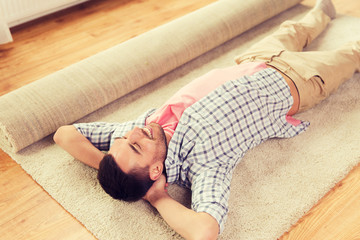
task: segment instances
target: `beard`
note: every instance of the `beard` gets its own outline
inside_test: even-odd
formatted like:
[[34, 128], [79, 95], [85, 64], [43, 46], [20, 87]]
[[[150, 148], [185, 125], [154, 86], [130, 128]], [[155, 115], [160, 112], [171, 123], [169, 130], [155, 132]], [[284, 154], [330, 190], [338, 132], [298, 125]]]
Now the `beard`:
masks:
[[152, 123], [148, 124], [156, 129], [156, 132], [154, 132], [154, 137], [157, 142], [158, 143], [160, 148], [165, 148], [164, 159], [166, 159], [168, 148], [168, 146], [165, 132], [161, 125], [157, 124], [159, 123]]

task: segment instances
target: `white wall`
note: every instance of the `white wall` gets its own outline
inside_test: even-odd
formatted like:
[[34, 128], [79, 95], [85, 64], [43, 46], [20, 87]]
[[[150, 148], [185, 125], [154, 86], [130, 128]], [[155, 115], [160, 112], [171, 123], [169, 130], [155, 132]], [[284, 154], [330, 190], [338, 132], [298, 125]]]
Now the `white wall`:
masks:
[[43, 16], [66, 8], [88, 0], [0, 0], [0, 44], [8, 40], [12, 41], [11, 35], [10, 35], [9, 28], [29, 21]]

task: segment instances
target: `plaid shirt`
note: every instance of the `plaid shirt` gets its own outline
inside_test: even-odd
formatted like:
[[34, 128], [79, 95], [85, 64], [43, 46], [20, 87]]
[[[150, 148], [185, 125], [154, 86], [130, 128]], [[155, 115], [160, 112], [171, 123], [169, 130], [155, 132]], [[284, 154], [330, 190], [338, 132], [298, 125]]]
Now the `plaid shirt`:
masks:
[[[286, 120], [286, 115], [293, 103], [289, 87], [280, 74], [275, 70], [268, 68], [258, 72], [251, 76], [245, 76], [239, 79], [227, 82], [185, 110], [169, 144], [167, 158], [165, 162], [167, 181], [191, 189], [192, 193], [192, 209], [198, 212], [206, 212], [212, 216], [218, 221], [222, 233], [228, 210], [228, 203], [232, 174], [235, 167], [247, 151], [269, 138], [287, 138], [292, 137], [305, 130], [309, 123], [303, 122], [297, 126], [289, 124]], [[135, 126], [143, 127], [146, 119], [153, 111], [153, 109], [134, 121], [123, 123], [101, 123], [75, 124], [79, 131], [84, 135], [97, 147], [102, 150], [108, 150], [115, 138], [121, 137]]]

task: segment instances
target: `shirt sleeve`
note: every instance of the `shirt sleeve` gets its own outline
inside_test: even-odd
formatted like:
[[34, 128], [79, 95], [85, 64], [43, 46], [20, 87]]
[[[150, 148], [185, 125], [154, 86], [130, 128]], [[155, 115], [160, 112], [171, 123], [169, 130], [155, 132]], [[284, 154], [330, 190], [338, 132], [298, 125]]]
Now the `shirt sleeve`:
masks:
[[97, 148], [102, 151], [106, 151], [109, 150], [112, 136], [119, 124], [117, 123], [95, 122], [91, 122], [93, 123], [79, 123], [72, 125], [83, 135]]
[[221, 174], [222, 171], [212, 169], [204, 171], [195, 177], [191, 188], [192, 192], [192, 209], [197, 212], [205, 212], [209, 214], [217, 220], [220, 230], [220, 234], [224, 228], [224, 224], [226, 220], [228, 211], [228, 202], [230, 191], [230, 180], [228, 176], [232, 174]]
[[144, 127], [146, 118], [152, 114], [156, 109], [151, 109], [146, 112], [133, 121], [126, 122], [122, 123], [116, 122], [111, 123], [105, 122], [78, 123], [72, 125], [83, 135], [97, 148], [102, 151], [108, 151], [113, 142], [113, 139], [123, 137], [125, 134], [136, 126], [140, 127]]

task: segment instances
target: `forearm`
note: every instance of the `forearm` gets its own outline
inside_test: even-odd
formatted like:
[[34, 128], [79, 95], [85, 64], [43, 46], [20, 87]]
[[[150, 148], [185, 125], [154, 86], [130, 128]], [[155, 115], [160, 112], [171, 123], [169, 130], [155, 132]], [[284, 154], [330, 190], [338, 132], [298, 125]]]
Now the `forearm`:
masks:
[[90, 141], [80, 133], [72, 126], [63, 126], [58, 129], [54, 136], [54, 141], [61, 147], [71, 155], [78, 160], [92, 167], [97, 169], [99, 168], [99, 164], [105, 154], [92, 145]]
[[104, 153], [103, 153], [96, 148], [86, 139], [84, 141], [80, 142], [79, 141], [77, 145], [72, 144], [61, 146], [66, 151], [76, 159], [82, 162], [87, 165], [96, 169], [99, 169], [99, 165], [101, 161], [104, 156]]
[[199, 213], [187, 208], [173, 199], [165, 192], [163, 195], [155, 200], [151, 201], [151, 203], [158, 211], [164, 219], [170, 226], [172, 228], [186, 239], [216, 239], [218, 235], [219, 229], [217, 221], [213, 217], [208, 214], [203, 212]]

